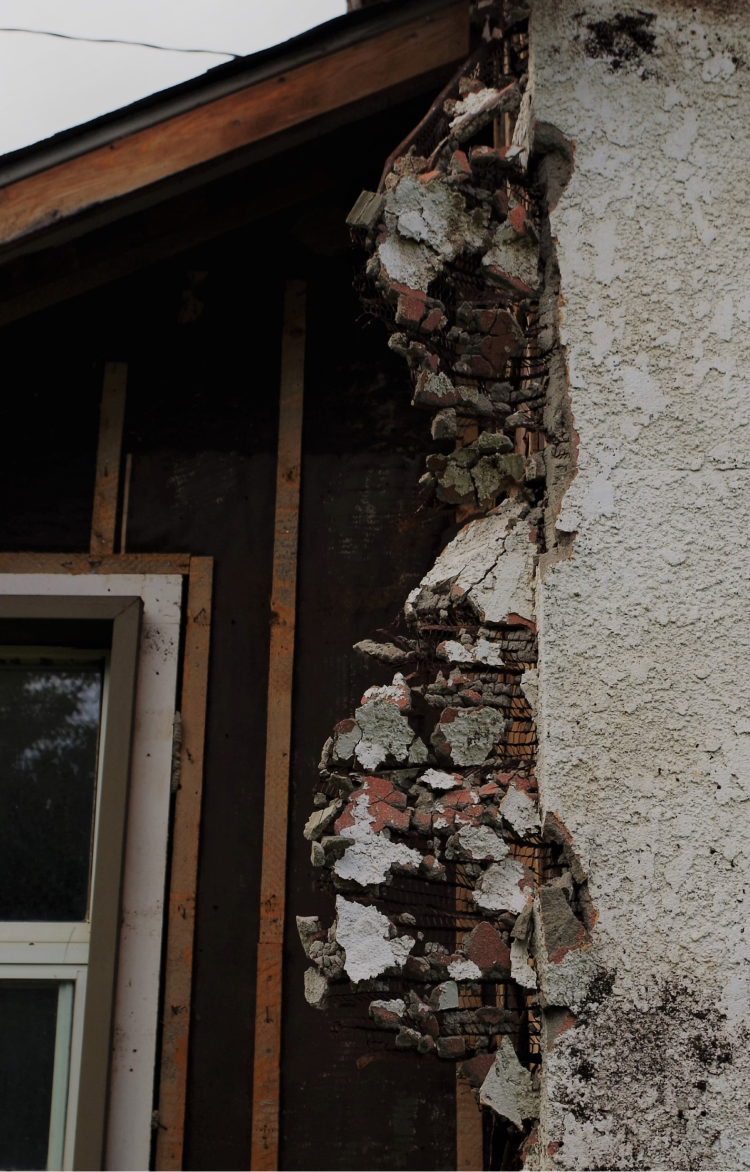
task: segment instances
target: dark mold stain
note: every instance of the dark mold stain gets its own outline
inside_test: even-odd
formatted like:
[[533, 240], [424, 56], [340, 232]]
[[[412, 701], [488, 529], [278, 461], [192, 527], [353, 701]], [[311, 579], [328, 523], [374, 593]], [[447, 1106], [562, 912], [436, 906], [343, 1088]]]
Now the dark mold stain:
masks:
[[590, 22], [587, 26], [589, 34], [584, 41], [584, 50], [588, 57], [603, 58], [609, 61], [611, 71], [616, 71], [626, 64], [640, 66], [643, 55], [651, 55], [654, 51], [656, 40], [655, 34], [650, 30], [655, 20], [655, 14], [640, 11], [635, 14], [627, 15], [618, 12], [612, 19]]

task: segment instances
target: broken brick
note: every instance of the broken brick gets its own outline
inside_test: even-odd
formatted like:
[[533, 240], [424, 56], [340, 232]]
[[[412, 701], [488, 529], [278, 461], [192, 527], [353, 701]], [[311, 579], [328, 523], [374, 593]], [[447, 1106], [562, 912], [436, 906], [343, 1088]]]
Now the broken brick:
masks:
[[494, 927], [488, 921], [483, 921], [475, 928], [463, 943], [463, 949], [469, 959], [475, 963], [480, 969], [489, 969], [497, 967], [510, 971], [510, 952], [508, 946]]

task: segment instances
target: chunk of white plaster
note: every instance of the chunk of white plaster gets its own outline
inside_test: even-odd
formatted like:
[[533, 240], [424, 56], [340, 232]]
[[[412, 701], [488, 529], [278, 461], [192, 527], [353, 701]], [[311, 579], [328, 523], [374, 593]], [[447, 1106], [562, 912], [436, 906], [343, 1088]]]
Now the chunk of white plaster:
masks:
[[462, 785], [462, 776], [438, 770], [432, 768], [425, 771], [422, 775], [419, 780], [434, 790], [447, 790]]
[[528, 794], [511, 786], [500, 804], [500, 813], [509, 824], [519, 835], [523, 836], [529, 833], [538, 833], [541, 829], [541, 825], [537, 806]]
[[467, 646], [457, 641], [448, 640], [438, 646], [437, 651], [437, 658], [444, 659], [452, 663], [461, 664], [478, 664], [497, 667], [503, 667], [504, 663], [502, 659], [499, 643], [491, 642], [483, 637], [478, 640], [476, 644]]
[[396, 217], [397, 229], [400, 236], [427, 246], [444, 261], [452, 261], [462, 251], [477, 251], [486, 246], [484, 217], [478, 222], [467, 213], [464, 198], [459, 192], [450, 189], [441, 180], [424, 184], [406, 175], [387, 195], [386, 210]]
[[427, 759], [427, 750], [410, 725], [406, 714], [410, 708], [410, 691], [401, 674], [395, 673], [393, 684], [380, 687], [371, 687], [364, 693], [362, 706], [355, 712], [355, 721], [361, 735], [354, 748], [354, 755], [359, 764], [366, 769], [375, 770], [390, 758], [398, 762], [413, 761], [416, 765]]
[[406, 239], [393, 232], [378, 247], [378, 256], [388, 278], [411, 289], [426, 291], [430, 283], [436, 277], [441, 266], [438, 257], [431, 249], [412, 240]]
[[493, 708], [484, 707], [471, 709], [459, 709], [454, 711], [453, 719], [437, 725], [432, 736], [432, 743], [445, 754], [449, 752], [453, 764], [464, 766], [482, 764], [492, 752], [495, 743], [501, 740], [505, 727], [505, 719], [499, 711]]
[[496, 1052], [494, 1064], [489, 1071], [480, 1091], [480, 1103], [484, 1106], [489, 1106], [499, 1115], [514, 1123], [517, 1127], [521, 1128], [524, 1120], [535, 1118], [539, 1112], [539, 1093], [532, 1090], [531, 1072], [521, 1065], [510, 1040], [507, 1036], [503, 1036]]
[[537, 989], [537, 979], [535, 970], [529, 964], [529, 954], [526, 944], [519, 940], [512, 940], [510, 952], [511, 966], [511, 977], [517, 984], [529, 989]]
[[508, 856], [508, 847], [502, 838], [489, 826], [467, 826], [460, 829], [455, 837], [463, 850], [471, 858], [475, 860], [489, 860], [500, 862]]
[[367, 792], [363, 792], [352, 802], [351, 810], [355, 824], [345, 829], [345, 837], [355, 840], [334, 863], [334, 871], [340, 878], [357, 882], [361, 887], [388, 882], [391, 866], [396, 865], [418, 868], [423, 858], [418, 851], [399, 842], [393, 841], [381, 834], [376, 834], [372, 829], [373, 817], [370, 812]]
[[383, 1009], [396, 1014], [402, 1017], [405, 1011], [405, 1003], [401, 998], [388, 1000], [375, 1000], [370, 1003], [370, 1006]]
[[437, 995], [437, 1008], [440, 1010], [447, 1010], [454, 1009], [459, 1007], [459, 1002], [458, 987], [455, 981], [451, 980], [442, 983], [436, 987], [435, 992]]
[[357, 745], [362, 738], [362, 732], [359, 726], [355, 723], [353, 728], [350, 732], [336, 734], [334, 750], [334, 759], [343, 762], [351, 760]]
[[482, 259], [482, 265], [495, 267], [512, 277], [517, 277], [532, 289], [539, 284], [538, 268], [539, 256], [538, 245], [528, 237], [507, 232], [497, 235], [494, 243]]
[[448, 964], [448, 971], [452, 978], [458, 981], [475, 980], [481, 979], [482, 975], [481, 971], [477, 965], [472, 960], [454, 960]]
[[490, 86], [469, 94], [456, 104], [450, 127], [452, 134], [461, 141], [464, 134], [469, 133], [485, 124], [487, 119], [493, 116], [494, 111], [518, 108], [521, 99], [517, 86], [501, 90]]
[[451, 585], [463, 594], [481, 621], [495, 624], [505, 622], [509, 614], [514, 613], [531, 620], [533, 616], [532, 580], [534, 569], [533, 548], [529, 540], [528, 526], [521, 519], [521, 506], [513, 500], [507, 500], [492, 514], [469, 523], [449, 544], [407, 600], [406, 611], [409, 615], [418, 606], [421, 592]]
[[523, 673], [520, 683], [521, 689], [531, 709], [533, 718], [536, 719], [538, 702], [539, 674], [538, 669], [531, 668]]
[[400, 971], [415, 942], [411, 936], [389, 939], [390, 925], [388, 919], [373, 906], [365, 906], [348, 900], [339, 894], [336, 899], [337, 922], [336, 929], [336, 940], [345, 952], [344, 968], [350, 979], [356, 981], [371, 979], [393, 968]]
[[322, 1007], [328, 992], [328, 983], [324, 975], [318, 968], [313, 966], [307, 969], [304, 974], [304, 995], [307, 1002], [314, 1007], [318, 1008]]
[[409, 765], [420, 765], [425, 763], [429, 758], [429, 753], [427, 747], [418, 735], [410, 745], [407, 758]]
[[527, 874], [522, 864], [509, 857], [498, 864], [494, 864], [483, 874], [472, 896], [479, 907], [489, 911], [507, 911], [519, 914], [526, 906], [527, 894], [520, 886]]
[[509, 532], [504, 544], [504, 554], [495, 561], [481, 581], [476, 584], [469, 593], [469, 602], [481, 621], [496, 624], [505, 622], [509, 614], [516, 614], [529, 620], [534, 619], [534, 602], [532, 588], [534, 568], [534, 548], [529, 540], [528, 527], [522, 522]]

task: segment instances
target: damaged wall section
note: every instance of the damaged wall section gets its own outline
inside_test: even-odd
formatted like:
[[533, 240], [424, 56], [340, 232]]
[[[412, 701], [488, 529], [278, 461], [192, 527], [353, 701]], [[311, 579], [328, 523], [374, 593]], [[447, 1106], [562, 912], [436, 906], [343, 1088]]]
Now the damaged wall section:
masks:
[[535, 1143], [544, 1007], [569, 1005], [569, 988], [587, 965], [595, 916], [585, 876], [564, 826], [539, 808], [536, 774], [537, 659], [535, 577], [540, 557], [551, 563], [569, 554], [572, 539], [556, 525], [562, 495], [575, 473], [575, 448], [564, 359], [557, 330], [559, 279], [549, 224], [550, 197], [557, 199], [571, 172], [571, 147], [553, 127], [538, 126], [533, 154], [526, 10], [500, 2], [477, 6], [481, 46], [421, 123], [388, 160], [379, 192], [364, 192], [348, 217], [354, 238], [370, 255], [358, 288], [367, 311], [386, 322], [392, 347], [412, 369], [413, 405], [429, 413], [434, 444], [423, 479], [424, 508], [455, 510], [455, 535], [405, 604], [402, 622], [388, 635], [363, 639], [356, 650], [394, 668], [392, 684], [366, 689], [358, 709], [339, 723], [323, 749], [315, 806], [305, 830], [321, 883], [335, 897], [336, 917], [330, 926], [313, 917], [298, 918], [299, 935], [311, 964], [305, 978], [306, 999], [341, 1024], [364, 1031], [372, 1048], [391, 1047], [458, 1064], [481, 1103], [493, 1111], [510, 1151]]

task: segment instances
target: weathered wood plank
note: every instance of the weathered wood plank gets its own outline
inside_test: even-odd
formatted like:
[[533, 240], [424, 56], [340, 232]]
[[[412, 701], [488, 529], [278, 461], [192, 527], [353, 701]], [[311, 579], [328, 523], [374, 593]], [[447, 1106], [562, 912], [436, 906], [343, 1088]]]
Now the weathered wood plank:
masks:
[[127, 364], [119, 362], [106, 362], [104, 372], [101, 407], [90, 546], [91, 555], [106, 555], [114, 552], [121, 454], [127, 378]]
[[251, 1169], [278, 1169], [279, 1129], [279, 1099], [283, 936], [284, 922], [296, 595], [305, 340], [305, 283], [300, 281], [287, 282], [283, 330], [272, 591], [263, 841], [256, 1011]]
[[190, 566], [190, 556], [186, 554], [117, 554], [99, 555], [74, 553], [70, 554], [27, 552], [10, 553], [0, 551], [0, 573], [53, 574], [188, 574]]
[[421, 18], [264, 81], [116, 141], [12, 184], [0, 191], [0, 244], [7, 244], [103, 202], [115, 199], [258, 141], [465, 56], [468, 50], [468, 5], [460, 0], [429, 18]]
[[212, 592], [213, 559], [205, 557], [191, 558], [188, 588], [184, 659], [181, 701], [181, 742], [179, 783], [175, 799], [168, 913], [159, 1102], [159, 1123], [156, 1148], [156, 1170], [178, 1170], [182, 1168], [191, 1006], [195, 917], [202, 794]]
[[481, 1110], [477, 1104], [468, 1080], [457, 1077], [456, 1084], [456, 1143], [457, 1151], [456, 1168], [461, 1172], [482, 1172], [484, 1167], [482, 1117]]

